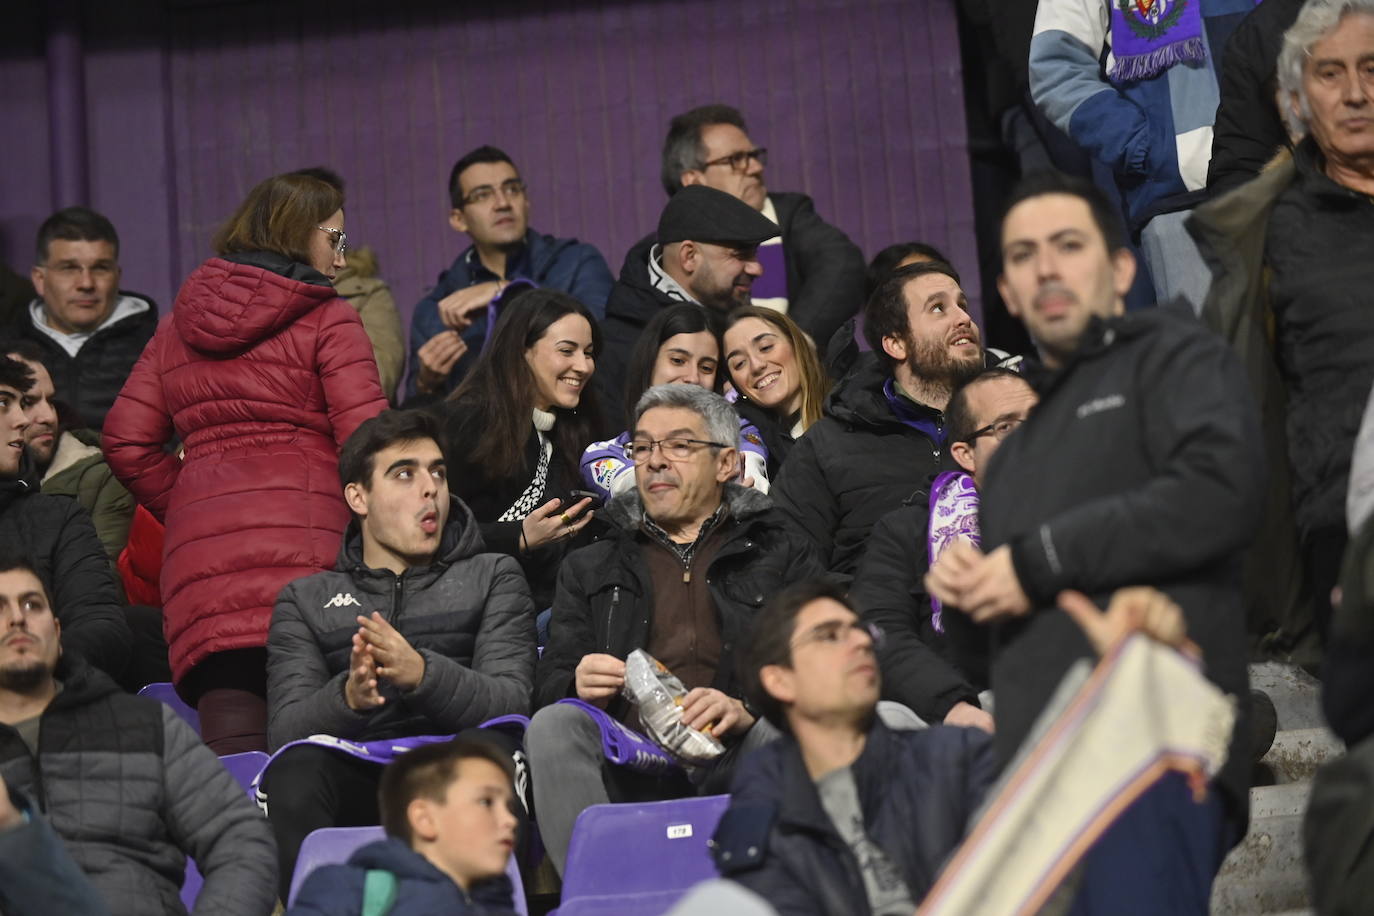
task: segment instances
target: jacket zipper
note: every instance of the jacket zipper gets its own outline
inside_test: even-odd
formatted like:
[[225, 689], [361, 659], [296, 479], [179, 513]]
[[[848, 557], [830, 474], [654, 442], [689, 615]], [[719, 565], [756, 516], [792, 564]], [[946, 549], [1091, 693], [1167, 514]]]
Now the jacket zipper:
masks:
[[393, 573], [394, 580], [393, 594], [390, 622], [394, 627], [401, 611], [401, 602], [403, 587], [403, 581], [401, 577]]
[[609, 652], [611, 636], [611, 625], [613, 617], [620, 600], [620, 586], [614, 586], [610, 606], [606, 615], [605, 642], [607, 649]]

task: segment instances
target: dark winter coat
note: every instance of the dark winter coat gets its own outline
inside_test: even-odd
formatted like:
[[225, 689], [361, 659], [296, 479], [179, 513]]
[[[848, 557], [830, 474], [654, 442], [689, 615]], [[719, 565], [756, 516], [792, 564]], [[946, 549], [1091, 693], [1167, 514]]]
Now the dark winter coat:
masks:
[[65, 650], [79, 653], [89, 663], [113, 677], [121, 676], [132, 649], [133, 637], [122, 610], [117, 579], [87, 511], [68, 497], [42, 494], [28, 476], [32, 473], [29, 459], [25, 455], [17, 478], [0, 479], [0, 552], [10, 556], [27, 556], [32, 560], [47, 589], [62, 628], [61, 641]]
[[1220, 102], [1217, 109], [1207, 179], [1208, 193], [1214, 196], [1233, 190], [1256, 176], [1278, 151], [1289, 146], [1289, 137], [1275, 100], [1277, 60], [1284, 33], [1294, 22], [1305, 0], [1265, 0], [1241, 21], [1225, 44], [1218, 73]]
[[681, 302], [653, 288], [648, 268], [649, 255], [656, 242], [656, 236], [650, 235], [634, 245], [626, 255], [618, 280], [612, 287], [606, 305], [605, 317], [601, 324], [602, 347], [597, 356], [595, 379], [609, 429], [624, 429], [631, 419], [620, 415], [625, 398], [627, 364], [635, 344], [644, 328], [660, 310]]
[[371, 870], [387, 871], [396, 877], [396, 896], [388, 916], [513, 916], [510, 881], [505, 877], [477, 883], [468, 895], [449, 877], [399, 839], [387, 838], [364, 846], [355, 851], [346, 864], [319, 867], [308, 876], [289, 912], [290, 916], [357, 916], [361, 911], [367, 872]]
[[275, 898], [277, 863], [271, 828], [230, 773], [175, 711], [155, 700], [123, 694], [105, 675], [65, 657], [55, 673], [64, 686], [42, 714], [39, 750], [36, 759], [14, 728], [0, 724], [0, 770], [7, 784], [31, 796], [115, 915], [185, 914], [179, 895], [187, 855], [194, 859], [204, 879], [195, 913], [229, 916], [267, 916]]
[[[869, 916], [870, 912], [860, 866], [824, 809], [794, 737], [785, 736], [743, 759], [733, 781], [731, 803], [711, 842], [716, 865], [724, 875], [761, 895], [783, 916]], [[862, 752], [852, 766], [867, 836], [889, 857], [917, 901], [930, 889], [945, 861], [961, 841], [997, 772], [990, 736], [978, 729], [939, 726], [919, 731], [892, 731], [875, 719]]]
[[987, 553], [1009, 544], [1016, 574], [1034, 610], [992, 628], [991, 683], [996, 699], [996, 744], [1004, 763], [1017, 750], [1067, 670], [1076, 660], [1096, 658], [1084, 635], [1054, 603], [1061, 589], [1080, 589], [1105, 608], [1112, 592], [1124, 586], [1153, 585], [1171, 596], [1183, 610], [1189, 635], [1202, 649], [1207, 677], [1238, 700], [1240, 712], [1226, 763], [1218, 779], [1240, 824], [1244, 823], [1249, 771], [1247, 646], [1240, 581], [1240, 561], [1259, 524], [1265, 476], [1257, 413], [1240, 365], [1226, 345], [1191, 318], [1152, 308], [1089, 325], [1077, 352], [1060, 371], [1028, 374], [1041, 399], [1029, 420], [999, 446], [981, 491], [982, 546]]
[[808, 195], [792, 192], [769, 193], [781, 230], [787, 275], [788, 314], [820, 347], [824, 345], [841, 325], [864, 305], [866, 266], [861, 251], [842, 230], [826, 222], [817, 214], [813, 200]]
[[[385, 408], [372, 347], [356, 311], [337, 296], [324, 275], [277, 255], [261, 253], [210, 259], [191, 274], [111, 412], [103, 447], [111, 468], [137, 499], [167, 525], [161, 589], [173, 677], [178, 681], [209, 653], [264, 646], [274, 601], [283, 586], [297, 578], [332, 567], [349, 514], [337, 472], [338, 449], [359, 424]], [[184, 462], [163, 448], [174, 434], [186, 445]]]
[[[614, 281], [609, 268], [600, 252], [593, 246], [573, 239], [541, 234], [531, 229], [526, 232], [524, 248], [509, 257], [505, 279], [524, 278], [538, 285], [567, 293], [585, 305], [599, 318], [604, 314], [604, 306]], [[433, 337], [447, 330], [438, 311], [438, 302], [456, 291], [482, 283], [501, 279], [482, 265], [474, 247], [469, 246], [438, 279], [434, 288], [414, 306], [409, 335], [409, 358], [404, 395], [414, 397], [419, 369], [418, 350]], [[475, 362], [488, 335], [487, 315], [480, 312], [462, 335], [470, 348], [458, 361], [440, 392], [446, 394], [454, 390]]]
[[[535, 672], [535, 709], [575, 695], [574, 672], [583, 656], [599, 652], [624, 659], [631, 650], [648, 646], [655, 608], [651, 577], [640, 546], [650, 537], [642, 531], [643, 509], [637, 490], [613, 499], [604, 512], [612, 527], [604, 539], [567, 555], [559, 572], [547, 645]], [[705, 572], [718, 617], [722, 649], [713, 687], [736, 699], [743, 695], [735, 664], [736, 650], [765, 601], [786, 585], [824, 574], [813, 547], [790, 527], [765, 494], [727, 482], [725, 488], [728, 509], [718, 549]], [[626, 712], [625, 701], [617, 696], [608, 710], [620, 717]]]
[[869, 359], [829, 394], [824, 416], [797, 441], [770, 490], [780, 509], [815, 541], [823, 562], [833, 572], [849, 576], [855, 574], [875, 522], [899, 506], [913, 490], [925, 484], [945, 463], [943, 416], [939, 411], [910, 404], [912, 412], [921, 416], [924, 428], [919, 429], [896, 417], [882, 390], [891, 374], [875, 359]]
[[146, 302], [149, 308], [124, 318], [95, 332], [82, 346], [74, 358], [51, 337], [36, 327], [28, 310], [21, 312], [11, 330], [12, 335], [40, 346], [44, 353], [44, 363], [50, 373], [57, 399], [73, 409], [84, 426], [100, 431], [111, 408], [149, 340], [153, 337], [159, 322], [158, 308], [151, 298], [143, 294], [120, 290], [118, 294]]
[[[407, 569], [403, 575], [364, 566], [358, 522], [351, 524], [339, 553], [337, 571], [317, 573], [288, 584], [277, 600], [268, 639], [268, 736], [270, 749], [316, 733], [367, 741], [420, 734], [451, 734], [504, 714], [528, 713], [535, 656], [534, 608], [518, 565], [508, 556], [486, 552], [478, 528], [466, 507], [453, 497], [438, 556], [432, 565]], [[425, 658], [423, 681], [410, 692], [382, 684], [386, 704], [377, 709], [357, 713], [346, 704], [344, 688], [357, 616], [370, 616], [376, 610]]]
[[928, 491], [924, 488], [913, 495], [908, 504], [884, 516], [874, 527], [869, 544], [848, 595], [862, 617], [880, 627], [884, 636], [878, 655], [882, 676], [883, 698], [903, 704], [928, 722], [939, 723], [959, 701], [979, 707], [978, 692], [987, 686], [987, 653], [962, 658], [945, 634], [933, 627], [931, 600], [922, 580], [928, 569]]
[[776, 480], [783, 464], [796, 442], [792, 435], [792, 425], [781, 419], [773, 412], [742, 396], [735, 402], [734, 406], [739, 416], [754, 426], [767, 453], [767, 471], [770, 481]]

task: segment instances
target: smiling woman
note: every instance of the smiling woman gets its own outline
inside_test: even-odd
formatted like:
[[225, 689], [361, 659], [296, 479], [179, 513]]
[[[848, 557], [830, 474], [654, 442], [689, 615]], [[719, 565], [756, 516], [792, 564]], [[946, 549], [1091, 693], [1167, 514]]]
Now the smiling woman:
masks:
[[793, 442], [821, 417], [829, 382], [812, 343], [795, 323], [783, 313], [759, 306], [746, 306], [730, 312], [724, 337], [725, 363], [731, 383], [740, 396], [736, 406], [738, 413], [757, 427], [767, 448], [769, 478], [774, 479]]
[[588, 308], [569, 296], [550, 289], [521, 291], [505, 304], [488, 346], [462, 385], [437, 409], [442, 422], [451, 490], [473, 510], [489, 550], [515, 555], [525, 569], [538, 608], [547, 607], [552, 597], [553, 579], [561, 553], [594, 517], [588, 500], [574, 500], [570, 489], [577, 485], [577, 461], [601, 423], [591, 383], [601, 342], [599, 330]]

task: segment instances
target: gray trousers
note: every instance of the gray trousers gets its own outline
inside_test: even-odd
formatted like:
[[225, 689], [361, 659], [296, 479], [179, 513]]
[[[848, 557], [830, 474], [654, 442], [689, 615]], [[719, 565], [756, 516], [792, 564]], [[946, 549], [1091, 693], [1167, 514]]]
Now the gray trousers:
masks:
[[[536, 820], [544, 845], [560, 876], [564, 871], [573, 825], [578, 815], [588, 806], [611, 802], [607, 781], [623, 786], [627, 793], [654, 791], [653, 781], [620, 767], [608, 764], [604, 757], [599, 728], [585, 712], [570, 704], [553, 704], [537, 711], [525, 735], [525, 745], [530, 767]], [[745, 735], [733, 760], [775, 739], [779, 732], [761, 718]], [[663, 780], [664, 797], [680, 797], [691, 792], [691, 784], [682, 778], [676, 782]]]
[[[599, 728], [584, 711], [571, 704], [552, 704], [536, 712], [524, 737], [529, 763], [535, 817], [542, 841], [560, 876], [564, 873], [573, 826], [578, 815], [590, 805], [610, 803], [608, 781], [632, 793], [654, 792], [653, 781], [605, 761]], [[745, 734], [737, 750], [721, 760], [729, 765], [780, 736], [778, 730], [761, 717]], [[920, 728], [923, 724], [907, 707], [886, 701], [879, 703], [878, 715], [891, 728]], [[680, 797], [691, 793], [691, 784], [684, 780], [662, 782], [663, 798]]]
[[1185, 210], [1157, 215], [1141, 230], [1141, 252], [1148, 265], [1155, 289], [1157, 304], [1165, 304], [1179, 298], [1189, 300], [1195, 314], [1200, 314], [1212, 282], [1212, 272], [1184, 223], [1193, 211]]

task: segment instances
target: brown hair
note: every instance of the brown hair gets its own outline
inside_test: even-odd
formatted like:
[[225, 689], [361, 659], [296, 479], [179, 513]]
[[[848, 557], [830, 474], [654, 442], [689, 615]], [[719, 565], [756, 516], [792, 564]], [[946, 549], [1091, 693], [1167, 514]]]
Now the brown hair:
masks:
[[[727, 331], [744, 318], [754, 317], [777, 328], [790, 344], [798, 365], [802, 391], [801, 422], [804, 431], [822, 417], [825, 399], [830, 387], [830, 380], [823, 368], [813, 343], [794, 321], [785, 314], [766, 307], [750, 305], [737, 308], [730, 312], [726, 324]], [[728, 361], [724, 360], [729, 374]], [[730, 373], [732, 384], [734, 373]]]
[[255, 251], [270, 251], [304, 264], [310, 264], [309, 243], [317, 226], [344, 206], [343, 192], [319, 178], [298, 173], [289, 173], [268, 178], [253, 188], [240, 206], [214, 237], [213, 248], [218, 255], [225, 255]]
[[439, 803], [444, 801], [449, 787], [458, 777], [457, 769], [460, 762], [466, 759], [486, 760], [498, 766], [513, 782], [516, 771], [511, 757], [495, 744], [475, 737], [461, 737], [448, 741], [424, 745], [401, 755], [383, 770], [378, 793], [380, 819], [386, 834], [413, 845], [413, 836], [407, 811], [412, 800], [422, 798]]

